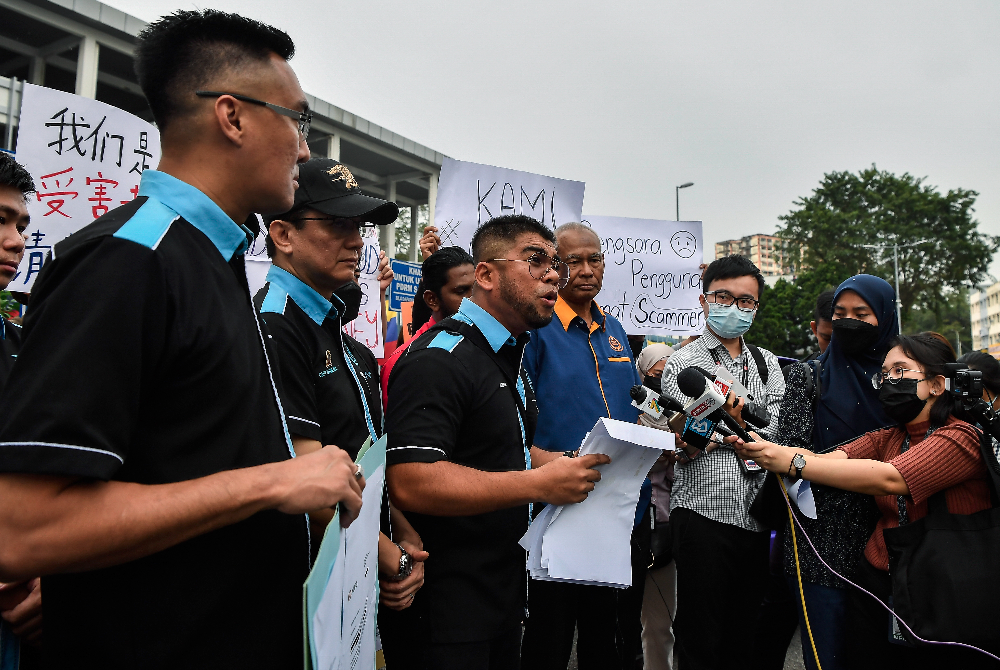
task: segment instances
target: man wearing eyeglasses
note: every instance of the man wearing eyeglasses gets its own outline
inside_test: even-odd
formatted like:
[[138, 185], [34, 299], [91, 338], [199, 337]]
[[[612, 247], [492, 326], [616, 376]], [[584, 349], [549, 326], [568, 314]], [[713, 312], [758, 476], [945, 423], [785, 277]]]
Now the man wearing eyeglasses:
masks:
[[[569, 282], [559, 290], [552, 323], [534, 331], [525, 351], [524, 367], [534, 387], [540, 414], [533, 445], [540, 450], [536, 463], [579, 448], [588, 431], [600, 417], [635, 423], [639, 412], [631, 403], [630, 389], [641, 382], [623, 326], [612, 315], [604, 313], [595, 300], [601, 290], [605, 266], [601, 240], [589, 225], [568, 222], [555, 230], [558, 255], [569, 267]], [[527, 670], [565, 670], [571, 653], [575, 628], [578, 632], [577, 653], [581, 667], [632, 669], [638, 648], [642, 594], [648, 557], [648, 540], [644, 548], [633, 545], [633, 586], [623, 591], [608, 587], [530, 580], [528, 612], [522, 646], [522, 669]], [[639, 523], [648, 511], [651, 489], [648, 479], [643, 486], [636, 514], [637, 538], [649, 532], [649, 521]]]
[[411, 624], [418, 635], [412, 668], [472, 668], [517, 670], [525, 599], [525, 555], [518, 543], [529, 524], [529, 503], [541, 501], [559, 505], [584, 500], [601, 476], [593, 466], [609, 462], [607, 455], [588, 455], [580, 458], [546, 455], [532, 445], [537, 413], [530, 383], [521, 370], [522, 356], [529, 330], [544, 327], [551, 321], [559, 287], [568, 280], [566, 266], [557, 259], [552, 231], [532, 218], [512, 215], [495, 218], [480, 226], [472, 241], [476, 285], [471, 298], [466, 298], [456, 314], [439, 322], [407, 348], [390, 375], [388, 387], [387, 453], [389, 494], [420, 534], [428, 553], [423, 591], [409, 611]]
[[[677, 571], [677, 615], [674, 626], [680, 663], [685, 670], [726, 669], [745, 665], [746, 654], [753, 649], [752, 626], [733, 623], [754, 621], [767, 584], [769, 533], [749, 512], [764, 480], [763, 474], [747, 473], [733, 451], [726, 447], [701, 452], [678, 439], [679, 455], [671, 497], [670, 523], [673, 531], [673, 550]], [[757, 266], [743, 256], [733, 255], [713, 261], [704, 271], [701, 301], [707, 323], [703, 335], [671, 356], [662, 374], [663, 391], [686, 405], [693, 400], [682, 393], [677, 384], [677, 374], [693, 365], [708, 371], [726, 370], [749, 391], [750, 399], [767, 408], [772, 420], [767, 428], [757, 432], [769, 439], [778, 426], [778, 412], [786, 385], [775, 355], [745, 342], [744, 335], [753, 323], [765, 281]], [[729, 406], [730, 413], [740, 420], [738, 407]]]
[[302, 666], [302, 584], [309, 570], [308, 511], [344, 504], [344, 525], [358, 516], [363, 484], [349, 455], [332, 445], [293, 459], [266, 338], [249, 296], [243, 256], [251, 237], [244, 223], [255, 213], [288, 212], [294, 201], [299, 164], [309, 159], [306, 97], [288, 63], [295, 46], [285, 32], [234, 14], [207, 10], [178, 12], [147, 25], [139, 37], [135, 55], [138, 78], [161, 134], [162, 161], [142, 175], [138, 197], [57, 244], [35, 283], [21, 350], [0, 404], [0, 582], [41, 575], [45, 596], [44, 656], [47, 668], [289, 668]]

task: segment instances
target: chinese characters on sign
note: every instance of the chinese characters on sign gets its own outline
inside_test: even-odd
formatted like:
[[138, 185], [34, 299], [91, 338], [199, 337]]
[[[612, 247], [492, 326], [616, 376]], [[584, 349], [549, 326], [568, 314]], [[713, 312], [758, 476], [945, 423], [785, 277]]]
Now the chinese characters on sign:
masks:
[[28, 292], [52, 247], [59, 241], [117, 207], [138, 197], [140, 174], [158, 163], [160, 155], [158, 131], [154, 126], [124, 111], [104, 103], [48, 88], [25, 83], [17, 139], [17, 160], [31, 172], [38, 190], [29, 203], [31, 221], [26, 234], [26, 251], [18, 272], [9, 286], [10, 290]]

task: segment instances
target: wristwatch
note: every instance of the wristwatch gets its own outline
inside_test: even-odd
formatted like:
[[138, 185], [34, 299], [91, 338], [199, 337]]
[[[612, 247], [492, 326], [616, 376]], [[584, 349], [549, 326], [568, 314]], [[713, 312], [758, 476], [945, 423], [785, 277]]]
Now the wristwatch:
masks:
[[792, 458], [789, 470], [794, 470], [793, 478], [796, 479], [800, 478], [802, 469], [806, 466], [806, 461], [803, 455], [797, 452]]
[[397, 548], [402, 552], [400, 557], [398, 574], [392, 578], [395, 581], [401, 581], [408, 577], [411, 573], [413, 568], [413, 563], [412, 558], [400, 544], [394, 543]]

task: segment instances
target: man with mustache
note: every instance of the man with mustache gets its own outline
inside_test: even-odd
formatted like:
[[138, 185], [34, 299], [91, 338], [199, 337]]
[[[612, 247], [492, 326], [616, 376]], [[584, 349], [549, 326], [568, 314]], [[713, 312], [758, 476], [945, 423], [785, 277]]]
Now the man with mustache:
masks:
[[[542, 457], [534, 462], [557, 458], [562, 452], [577, 450], [596, 421], [602, 417], [635, 423], [640, 412], [631, 404], [630, 389], [641, 382], [623, 326], [614, 316], [605, 313], [595, 300], [602, 288], [605, 265], [601, 239], [590, 226], [580, 223], [565, 223], [555, 231], [558, 255], [569, 267], [569, 282], [559, 290], [552, 323], [534, 332], [524, 354], [524, 367], [535, 388], [540, 418], [533, 443]], [[637, 507], [632, 545], [633, 582], [629, 589], [530, 580], [528, 611], [522, 648], [522, 670], [565, 670], [571, 653], [575, 628], [578, 632], [577, 652], [581, 667], [632, 670], [637, 655], [643, 590], [649, 557], [649, 508], [651, 484], [645, 480]]]
[[454, 316], [442, 320], [408, 347], [389, 378], [387, 473], [390, 496], [420, 534], [432, 558], [426, 563], [424, 591], [408, 611], [417, 641], [409, 668], [465, 668], [516, 669], [519, 665], [521, 628], [525, 599], [525, 555], [518, 542], [529, 524], [529, 502], [564, 504], [583, 501], [601, 476], [593, 467], [610, 461], [606, 455], [591, 454], [580, 458], [557, 457], [538, 468], [532, 443], [537, 414], [532, 390], [520, 365], [530, 329], [541, 328], [551, 322], [559, 285], [564, 285], [568, 271], [557, 258], [552, 231], [531, 217], [510, 215], [495, 218], [482, 225], [471, 240], [475, 267], [475, 288]]

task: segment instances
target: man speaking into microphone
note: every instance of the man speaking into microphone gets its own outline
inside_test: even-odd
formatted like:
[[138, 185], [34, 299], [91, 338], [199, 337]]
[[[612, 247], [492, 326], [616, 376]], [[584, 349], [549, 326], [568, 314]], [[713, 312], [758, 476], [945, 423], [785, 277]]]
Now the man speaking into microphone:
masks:
[[[752, 647], [747, 622], [753, 621], [766, 588], [769, 534], [748, 512], [765, 478], [747, 471], [730, 448], [700, 451], [678, 439], [677, 445], [692, 457], [677, 466], [671, 496], [671, 518], [678, 585], [675, 629], [681, 666], [688, 670], [739, 668], [745, 655]], [[771, 414], [770, 426], [757, 432], [769, 436], [774, 429], [785, 384], [775, 355], [745, 342], [743, 336], [753, 323], [765, 281], [757, 266], [744, 257], [735, 254], [712, 262], [703, 274], [703, 294], [699, 299], [708, 321], [703, 335], [670, 357], [662, 376], [663, 392], [687, 405], [696, 399], [682, 392], [677, 377], [693, 365], [715, 374], [728, 372], [748, 390], [752, 400]]]

